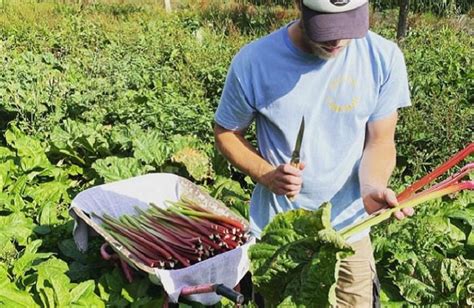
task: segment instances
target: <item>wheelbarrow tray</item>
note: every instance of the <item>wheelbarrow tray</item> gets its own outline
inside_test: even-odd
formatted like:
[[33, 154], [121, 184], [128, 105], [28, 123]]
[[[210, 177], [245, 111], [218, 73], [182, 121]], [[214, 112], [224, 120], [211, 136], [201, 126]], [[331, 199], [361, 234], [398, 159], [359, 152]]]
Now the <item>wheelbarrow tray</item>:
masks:
[[[222, 283], [231, 287], [235, 286], [248, 270], [250, 261], [247, 256], [247, 249], [254, 241], [253, 237], [246, 244], [231, 250], [182, 269], [172, 270], [159, 269], [150, 267], [134, 257], [129, 250], [112, 237], [100, 224], [100, 220], [92, 216], [91, 212], [100, 215], [107, 214], [114, 217], [118, 217], [124, 214], [136, 215], [135, 206], [145, 209], [153, 203], [166, 209], [165, 201], [176, 201], [184, 196], [195, 200], [203, 207], [217, 214], [240, 221], [247, 232], [249, 225], [247, 221], [233, 212], [221, 202], [213, 198], [198, 186], [186, 179], [173, 174], [163, 173], [154, 173], [96, 186], [79, 193], [72, 201], [70, 213], [75, 219], [74, 239], [80, 251], [87, 251], [89, 228], [102, 237], [117, 254], [131, 266], [148, 274], [152, 282], [163, 286], [173, 302], [177, 302], [180, 291], [183, 287], [209, 283]], [[191, 295], [190, 299], [205, 304], [210, 305], [219, 301], [220, 297], [214, 294]]]

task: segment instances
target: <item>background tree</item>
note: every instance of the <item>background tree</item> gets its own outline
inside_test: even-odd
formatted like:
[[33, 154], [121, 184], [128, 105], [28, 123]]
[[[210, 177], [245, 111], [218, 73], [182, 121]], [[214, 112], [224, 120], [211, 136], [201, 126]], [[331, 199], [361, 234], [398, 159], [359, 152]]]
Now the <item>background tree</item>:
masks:
[[409, 0], [399, 0], [399, 7], [400, 5], [399, 11], [399, 15], [397, 31], [397, 38], [398, 40], [402, 40], [406, 35], [407, 34], [408, 20], [409, 4]]

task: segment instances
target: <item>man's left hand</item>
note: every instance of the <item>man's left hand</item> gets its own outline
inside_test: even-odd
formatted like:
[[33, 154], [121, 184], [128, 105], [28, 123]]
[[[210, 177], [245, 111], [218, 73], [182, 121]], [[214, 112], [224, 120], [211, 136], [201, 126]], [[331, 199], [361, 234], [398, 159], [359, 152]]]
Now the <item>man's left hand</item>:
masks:
[[[367, 213], [371, 214], [380, 210], [387, 207], [397, 207], [398, 203], [395, 192], [388, 188], [369, 188], [362, 192], [362, 197], [364, 204], [365, 209]], [[393, 215], [395, 218], [400, 220], [406, 217], [413, 216], [414, 212], [413, 208], [405, 208], [400, 211], [396, 211]]]

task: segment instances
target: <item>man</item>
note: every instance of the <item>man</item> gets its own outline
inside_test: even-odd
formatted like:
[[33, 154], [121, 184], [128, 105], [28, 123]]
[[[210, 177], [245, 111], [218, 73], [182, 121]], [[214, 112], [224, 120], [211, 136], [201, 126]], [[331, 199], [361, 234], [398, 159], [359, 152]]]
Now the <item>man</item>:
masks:
[[[398, 108], [410, 105], [406, 68], [402, 54], [396, 44], [368, 31], [368, 0], [300, 0], [300, 19], [242, 48], [232, 61], [215, 119], [215, 138], [218, 149], [236, 167], [253, 178], [257, 183], [252, 196], [250, 212], [251, 230], [257, 237], [265, 226], [277, 213], [297, 208], [316, 209], [326, 200], [332, 203], [332, 224], [337, 231], [384, 207], [397, 205], [396, 194], [386, 186], [395, 165], [395, 147], [394, 138]], [[342, 263], [336, 292], [338, 307], [369, 307], [373, 306], [373, 282], [376, 278], [375, 268], [369, 234], [367, 230], [348, 239], [357, 253]], [[302, 164], [297, 169], [289, 164], [303, 114], [305, 119], [305, 128], [301, 151]], [[256, 123], [258, 151], [244, 137], [246, 129], [255, 119]], [[398, 219], [414, 214], [411, 208], [395, 214]]]

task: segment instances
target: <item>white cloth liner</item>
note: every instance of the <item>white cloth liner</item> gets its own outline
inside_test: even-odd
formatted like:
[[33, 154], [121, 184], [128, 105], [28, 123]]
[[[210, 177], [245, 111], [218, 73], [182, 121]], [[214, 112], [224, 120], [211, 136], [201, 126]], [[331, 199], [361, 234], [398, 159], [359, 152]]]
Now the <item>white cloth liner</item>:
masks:
[[[164, 201], [177, 201], [183, 193], [190, 194], [194, 197], [200, 197], [212, 203], [212, 208], [228, 214], [234, 214], [219, 202], [201, 191], [198, 187], [185, 179], [173, 174], [161, 173], [153, 173], [124, 180], [92, 187], [78, 194], [72, 201], [70, 213], [75, 219], [73, 235], [76, 244], [81, 251], [86, 251], [88, 244], [88, 225], [71, 209], [78, 208], [83, 212], [89, 214], [93, 212], [98, 215], [106, 214], [116, 217], [125, 214], [136, 214], [134, 207], [147, 208], [150, 203], [165, 207]], [[151, 282], [162, 284], [169, 297], [171, 302], [177, 303], [182, 287], [191, 286], [209, 283], [221, 283], [232, 288], [236, 286], [249, 269], [249, 260], [247, 254], [248, 248], [256, 241], [252, 238], [247, 244], [198, 263], [192, 266], [177, 270], [152, 269], [149, 273]], [[212, 305], [218, 303], [222, 297], [214, 293], [190, 295], [191, 300], [207, 305]], [[97, 218], [91, 217], [94, 222], [100, 224]]]

